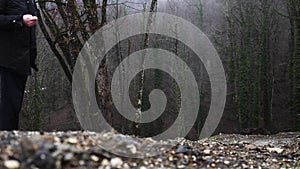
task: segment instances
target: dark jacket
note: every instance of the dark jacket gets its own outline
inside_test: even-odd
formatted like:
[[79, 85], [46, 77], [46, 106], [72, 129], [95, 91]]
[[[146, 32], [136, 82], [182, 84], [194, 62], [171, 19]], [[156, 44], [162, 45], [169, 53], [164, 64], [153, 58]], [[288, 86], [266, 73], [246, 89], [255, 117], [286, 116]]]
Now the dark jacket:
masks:
[[36, 49], [36, 42], [35, 27], [27, 27], [23, 22], [23, 15], [28, 14], [35, 15], [35, 8], [33, 2], [35, 0], [0, 0], [0, 66], [7, 68], [21, 74], [29, 75], [31, 72], [30, 66], [36, 69], [36, 67], [34, 63], [37, 54]]

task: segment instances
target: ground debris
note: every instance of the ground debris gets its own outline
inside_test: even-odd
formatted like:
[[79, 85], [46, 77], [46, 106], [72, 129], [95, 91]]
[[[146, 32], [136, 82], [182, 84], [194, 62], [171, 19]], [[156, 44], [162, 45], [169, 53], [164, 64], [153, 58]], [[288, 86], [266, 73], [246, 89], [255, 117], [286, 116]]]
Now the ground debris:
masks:
[[187, 169], [200, 168], [300, 168], [300, 133], [282, 133], [275, 135], [251, 135], [223, 134], [196, 141], [191, 141], [180, 138], [172, 140], [162, 141], [158, 141], [151, 138], [138, 138], [111, 132], [107, 133], [99, 133], [83, 131], [61, 132], [22, 132], [16, 131], [10, 132], [4, 131], [0, 133], [0, 168], [21, 169], [41, 168], [46, 169], [65, 169], [85, 168], [89, 169], [122, 168], [183, 168]]

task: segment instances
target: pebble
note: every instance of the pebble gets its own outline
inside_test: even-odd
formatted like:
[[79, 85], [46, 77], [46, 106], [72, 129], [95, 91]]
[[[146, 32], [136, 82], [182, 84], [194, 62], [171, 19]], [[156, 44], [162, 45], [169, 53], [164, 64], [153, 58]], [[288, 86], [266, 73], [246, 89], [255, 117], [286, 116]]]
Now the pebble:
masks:
[[208, 146], [209, 144], [205, 142], [206, 143], [201, 144], [204, 146]]
[[197, 159], [197, 158], [194, 154], [192, 157], [192, 161], [194, 161], [194, 163]]
[[183, 165], [179, 165], [178, 168], [181, 169], [185, 168], [187, 166]]
[[122, 166], [123, 162], [121, 158], [117, 157], [113, 158], [110, 160], [110, 165], [114, 168], [120, 168]]
[[209, 155], [211, 152], [211, 150], [207, 149], [206, 149], [202, 152], [206, 155]]
[[245, 146], [246, 148], [246, 149], [250, 150], [254, 150], [258, 148], [254, 145], [250, 144]]
[[80, 160], [79, 163], [79, 165], [83, 166], [85, 163], [85, 161], [84, 160]]
[[55, 164], [55, 160], [49, 152], [50, 151], [46, 150], [40, 149], [42, 150], [39, 150], [35, 153], [34, 158], [32, 162], [36, 167], [46, 169], [51, 169], [53, 168]]
[[63, 159], [66, 161], [68, 161], [72, 160], [72, 159], [74, 155], [73, 153], [67, 153], [65, 154]]
[[230, 163], [230, 161], [226, 160], [225, 159], [224, 164], [229, 165]]
[[187, 165], [188, 165], [189, 161], [186, 159], [182, 159], [181, 162], [182, 164]]
[[267, 149], [270, 153], [275, 152], [279, 154], [281, 154], [284, 150], [285, 149], [277, 148], [267, 148]]
[[130, 167], [128, 163], [124, 163], [123, 165], [123, 169], [130, 169]]
[[18, 161], [14, 160], [6, 160], [8, 161], [4, 161], [4, 166], [9, 169], [18, 169], [20, 167], [20, 163]]
[[78, 141], [75, 137], [72, 137], [68, 138], [68, 143], [73, 144], [79, 143], [78, 142]]
[[192, 151], [192, 148], [187, 144], [182, 144], [184, 145], [179, 145], [179, 146], [175, 152], [177, 154], [181, 153], [184, 154], [188, 153]]
[[91, 158], [92, 161], [97, 162], [99, 161], [99, 157], [95, 156], [97, 155], [92, 155]]
[[108, 160], [107, 159], [103, 159], [101, 163], [102, 166], [108, 166], [110, 164]]

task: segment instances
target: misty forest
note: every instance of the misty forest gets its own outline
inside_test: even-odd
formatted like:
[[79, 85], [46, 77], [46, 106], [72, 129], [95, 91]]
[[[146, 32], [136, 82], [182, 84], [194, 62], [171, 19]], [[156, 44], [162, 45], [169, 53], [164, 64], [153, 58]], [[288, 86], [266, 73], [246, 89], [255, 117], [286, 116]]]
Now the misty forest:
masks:
[[[108, 23], [124, 16], [141, 12], [162, 12], [178, 16], [191, 22], [206, 34], [216, 49], [221, 59], [226, 73], [227, 89], [226, 106], [221, 120], [215, 133], [240, 133], [248, 129], [260, 129], [272, 133], [283, 131], [299, 131], [300, 117], [300, 45], [300, 6], [298, 0], [256, 0], [248, 1], [226, 0], [138, 0], [125, 1], [121, 0], [90, 0], [76, 1], [70, 0], [68, 1], [40, 1], [36, 3], [39, 20], [38, 41], [39, 46], [38, 63], [40, 69], [39, 73], [34, 73], [28, 82], [21, 117], [21, 128], [25, 130], [77, 130], [81, 128], [72, 104], [72, 73], [79, 53], [85, 43], [95, 32]], [[99, 66], [96, 81], [97, 102], [106, 120], [113, 128], [122, 133], [146, 136], [150, 136], [167, 128], [176, 119], [180, 106], [180, 90], [172, 77], [163, 71], [150, 69], [140, 72], [130, 84], [130, 98], [132, 105], [143, 111], [150, 108], [148, 96], [153, 89], [162, 89], [166, 95], [168, 100], [165, 111], [161, 117], [152, 123], [144, 124], [136, 124], [119, 115], [113, 103], [110, 92], [111, 80], [113, 73], [122, 60], [132, 53], [145, 48], [161, 48], [169, 50], [185, 61], [192, 71], [197, 81], [201, 100], [197, 119], [187, 137], [193, 139], [198, 138], [211, 104], [211, 86], [207, 72], [200, 59], [183, 43], [178, 40], [161, 35], [152, 34], [134, 36], [122, 41], [107, 53], [110, 57], [106, 57]]]

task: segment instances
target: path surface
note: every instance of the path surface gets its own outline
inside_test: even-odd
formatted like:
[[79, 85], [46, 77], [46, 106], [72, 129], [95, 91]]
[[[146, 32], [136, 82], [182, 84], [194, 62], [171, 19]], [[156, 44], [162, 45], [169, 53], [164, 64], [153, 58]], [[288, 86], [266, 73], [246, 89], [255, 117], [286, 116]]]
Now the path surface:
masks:
[[0, 132], [0, 168], [39, 168], [46, 169], [61, 168], [65, 169], [76, 168], [82, 169], [97, 168], [101, 169], [120, 168], [138, 168], [142, 169], [151, 168], [253, 168], [300, 168], [300, 133], [282, 133], [275, 135], [268, 136], [262, 135], [220, 135], [197, 141], [190, 141], [182, 139], [178, 139], [165, 141], [156, 141], [150, 138], [145, 138], [141, 139], [114, 133], [72, 132], [55, 132], [51, 133], [29, 132]]

